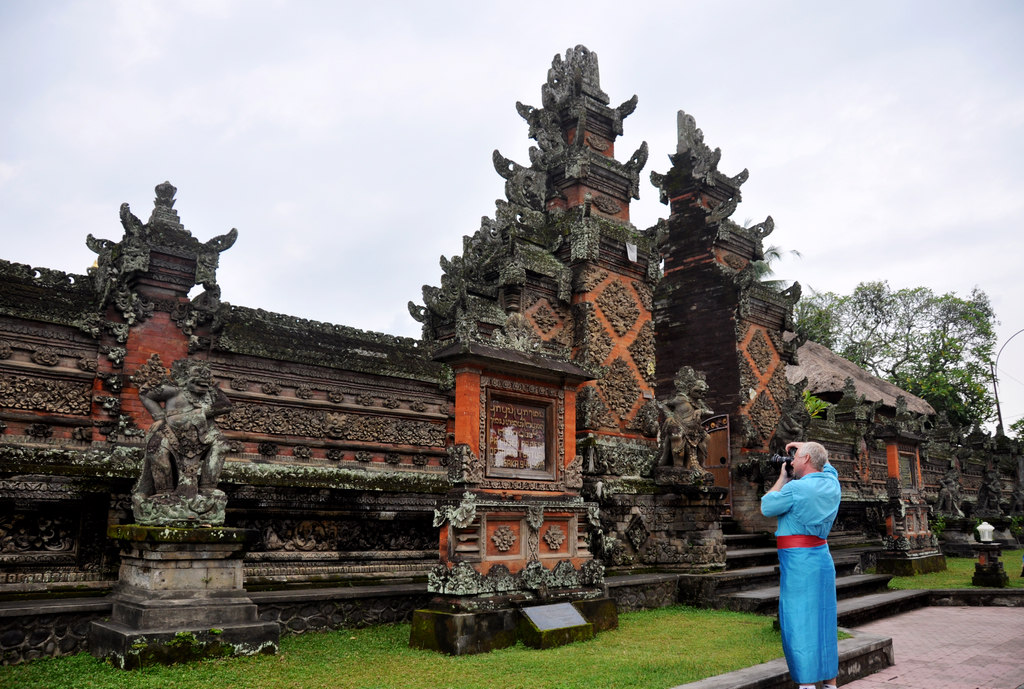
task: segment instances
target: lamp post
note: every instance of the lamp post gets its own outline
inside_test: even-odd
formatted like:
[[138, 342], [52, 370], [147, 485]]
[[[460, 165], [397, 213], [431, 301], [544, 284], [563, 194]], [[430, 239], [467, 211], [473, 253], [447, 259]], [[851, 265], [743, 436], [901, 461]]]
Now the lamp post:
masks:
[[1003, 423], [998, 395], [996, 370], [997, 371], [999, 358], [1002, 352], [1010, 341], [1019, 334], [1024, 333], [1024, 328], [1016, 332], [1008, 338], [1000, 348], [992, 365], [992, 371], [994, 398], [997, 414], [998, 423], [997, 424], [996, 435], [1004, 435]]

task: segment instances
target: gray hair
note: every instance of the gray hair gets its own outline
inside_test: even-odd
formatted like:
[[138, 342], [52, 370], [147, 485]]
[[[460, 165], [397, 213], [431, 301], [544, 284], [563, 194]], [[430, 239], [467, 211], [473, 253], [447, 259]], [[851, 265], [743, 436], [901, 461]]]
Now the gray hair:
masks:
[[816, 442], [805, 442], [800, 446], [801, 453], [807, 455], [811, 464], [817, 471], [821, 471], [828, 460], [828, 451], [824, 446]]

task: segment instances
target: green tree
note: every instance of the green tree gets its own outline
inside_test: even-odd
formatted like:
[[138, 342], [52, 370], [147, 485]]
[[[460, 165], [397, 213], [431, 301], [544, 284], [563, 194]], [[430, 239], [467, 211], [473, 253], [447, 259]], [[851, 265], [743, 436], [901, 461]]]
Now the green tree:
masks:
[[953, 293], [937, 295], [927, 288], [892, 290], [887, 282], [866, 282], [857, 286], [852, 294], [813, 293], [797, 304], [795, 317], [799, 334], [823, 345], [871, 372], [926, 400], [939, 412], [944, 412], [952, 423], [962, 425], [982, 424], [993, 417], [994, 409], [990, 386], [990, 369], [995, 341], [995, 317], [987, 294], [976, 288], [964, 299]]

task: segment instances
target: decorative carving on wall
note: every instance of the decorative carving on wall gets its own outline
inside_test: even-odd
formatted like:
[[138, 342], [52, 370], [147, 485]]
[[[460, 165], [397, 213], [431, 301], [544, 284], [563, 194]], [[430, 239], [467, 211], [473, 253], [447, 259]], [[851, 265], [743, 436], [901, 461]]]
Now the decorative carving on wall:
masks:
[[268, 457], [275, 457], [278, 453], [278, 446], [276, 443], [263, 441], [259, 443], [257, 447], [257, 451], [261, 456]]
[[607, 279], [609, 275], [606, 271], [592, 264], [588, 263], [580, 270], [576, 274], [574, 281], [574, 291], [578, 293], [589, 292], [593, 291], [596, 287]]
[[13, 350], [10, 344], [6, 341], [0, 339], [0, 360], [12, 358], [13, 354]]
[[75, 550], [78, 525], [76, 518], [58, 513], [44, 515], [40, 513], [19, 511], [0, 514], [0, 562], [18, 562], [20, 556], [25, 556], [35, 553], [69, 553]]
[[597, 299], [597, 303], [618, 336], [622, 337], [630, 330], [640, 314], [635, 299], [629, 289], [623, 285], [621, 281], [616, 280], [606, 286]]
[[756, 328], [747, 346], [747, 350], [759, 372], [762, 375], [766, 374], [771, 368], [774, 357], [774, 349], [767, 341], [761, 329]]
[[613, 348], [613, 341], [601, 323], [595, 312], [595, 308], [593, 304], [582, 302], [573, 306], [575, 330], [574, 337], [575, 359], [585, 367], [595, 369], [603, 365]]
[[300, 399], [307, 400], [314, 398], [314, 391], [312, 387], [308, 385], [303, 384], [298, 386], [295, 391], [296, 397]]
[[752, 422], [758, 436], [756, 440], [759, 445], [765, 443], [774, 431], [780, 419], [780, 414], [766, 392], [761, 392], [747, 410], [747, 416]]
[[616, 428], [618, 424], [615, 418], [610, 412], [601, 397], [596, 387], [591, 384], [580, 388], [577, 394], [577, 427], [581, 429], [596, 430], [603, 428]]
[[414, 411], [421, 413], [426, 411], [428, 407], [426, 403], [421, 400], [415, 400], [410, 404], [410, 408]]
[[239, 527], [259, 530], [262, 535], [262, 550], [269, 552], [321, 552], [410, 551], [436, 549], [437, 533], [422, 519], [413, 520], [405, 519], [390, 521], [355, 519], [343, 519], [243, 518], [239, 520]]
[[281, 391], [281, 387], [278, 383], [271, 381], [266, 381], [261, 384], [260, 388], [262, 393], [268, 395], [279, 395]]
[[572, 461], [565, 467], [564, 478], [566, 488], [578, 490], [583, 487], [583, 461], [581, 455], [575, 455]]
[[651, 312], [653, 309], [653, 292], [652, 288], [648, 283], [637, 280], [631, 282], [634, 290], [637, 295], [642, 306], [646, 311]]
[[8, 408], [67, 414], [86, 415], [90, 412], [92, 393], [90, 384], [77, 381], [54, 380], [46, 378], [4, 374], [0, 374], [0, 406]]
[[559, 320], [557, 315], [548, 305], [545, 300], [533, 313], [532, 317], [540, 331], [546, 335], [549, 332], [558, 324]]
[[386, 395], [382, 401], [382, 406], [388, 409], [395, 409], [399, 407], [400, 403], [398, 399], [393, 395]]
[[343, 457], [343, 450], [336, 448], [331, 448], [327, 450], [326, 455], [327, 459], [333, 461], [340, 461]]
[[605, 195], [597, 194], [593, 200], [594, 207], [595, 207], [600, 211], [608, 215], [615, 215], [622, 211], [622, 206], [615, 200]]
[[229, 384], [231, 389], [242, 392], [248, 391], [250, 385], [250, 381], [246, 378], [242, 377], [235, 377], [231, 379]]
[[293, 457], [298, 459], [307, 460], [312, 457], [312, 451], [310, 447], [302, 445], [298, 445], [293, 448], [292, 453]]
[[367, 393], [356, 395], [355, 401], [359, 404], [363, 406], [373, 406], [375, 401], [375, 397]]
[[566, 537], [564, 530], [559, 525], [555, 524], [549, 527], [545, 532], [543, 539], [550, 550], [555, 551], [559, 550]]
[[480, 458], [472, 452], [468, 444], [458, 444], [447, 447], [447, 464], [449, 481], [454, 484], [466, 484], [475, 485], [481, 483], [484, 478], [484, 465]]
[[326, 417], [326, 434], [333, 439], [383, 443], [389, 443], [433, 447], [443, 447], [445, 443], [446, 428], [444, 424], [418, 420], [356, 414], [328, 413]]
[[369, 463], [372, 459], [372, 453], [365, 451], [357, 451], [354, 456], [357, 461], [364, 463]]
[[635, 405], [642, 391], [636, 380], [632, 367], [619, 356], [611, 365], [606, 374], [596, 382], [604, 398], [607, 402], [611, 411], [623, 419], [627, 418], [630, 412]]
[[385, 454], [384, 459], [386, 464], [396, 465], [400, 463], [401, 459], [401, 454], [394, 452], [390, 452]]
[[60, 353], [54, 348], [46, 346], [35, 347], [30, 358], [34, 363], [47, 366], [56, 366], [60, 361]]
[[492, 535], [491, 539], [497, 549], [501, 552], [508, 552], [518, 539], [516, 533], [507, 525], [503, 525], [495, 529]]
[[654, 385], [655, 375], [655, 335], [652, 321], [646, 321], [639, 330], [635, 339], [627, 348], [644, 380], [650, 385]]
[[328, 401], [337, 404], [344, 402], [345, 396], [344, 392], [338, 388], [332, 388], [328, 389], [326, 394]]
[[52, 437], [52, 426], [44, 423], [34, 423], [27, 426], [24, 431], [27, 436], [38, 439], [44, 439]]
[[288, 435], [320, 438], [325, 436], [325, 415], [322, 411], [254, 403], [236, 403], [229, 414], [222, 418], [221, 426], [229, 430], [258, 433]]

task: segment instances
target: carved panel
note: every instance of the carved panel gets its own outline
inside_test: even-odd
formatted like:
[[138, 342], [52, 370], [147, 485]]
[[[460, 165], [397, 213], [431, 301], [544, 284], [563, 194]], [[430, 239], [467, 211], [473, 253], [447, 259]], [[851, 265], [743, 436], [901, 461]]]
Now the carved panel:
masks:
[[773, 349], [767, 341], [761, 329], [756, 329], [753, 334], [747, 346], [747, 350], [751, 358], [761, 375], [765, 374], [770, 370], [773, 360]]
[[532, 314], [533, 320], [542, 333], [546, 334], [558, 324], [558, 316], [550, 309], [546, 303], [542, 303]]
[[34, 377], [0, 374], [0, 406], [16, 409], [32, 410], [56, 413], [83, 415], [89, 414], [91, 399], [91, 387], [89, 383], [56, 380]]
[[655, 347], [654, 328], [651, 321], [647, 321], [640, 329], [635, 339], [628, 349], [640, 373], [648, 384], [653, 385], [655, 378]]
[[640, 314], [631, 291], [619, 281], [613, 281], [603, 290], [597, 300], [598, 305], [617, 335], [621, 337], [627, 333], [636, 321]]
[[613, 346], [612, 340], [596, 315], [594, 305], [587, 303], [581, 303], [574, 306], [575, 314], [575, 358], [584, 366], [594, 368], [602, 366], [607, 358], [611, 353]]
[[600, 390], [610, 409], [621, 418], [626, 418], [636, 403], [642, 392], [631, 366], [620, 357], [613, 362], [608, 371], [597, 383]]

